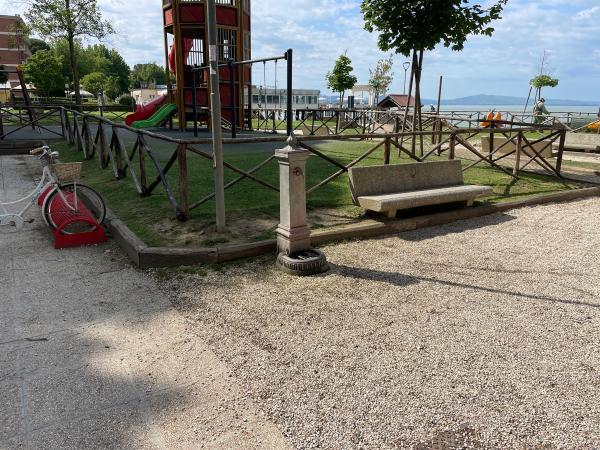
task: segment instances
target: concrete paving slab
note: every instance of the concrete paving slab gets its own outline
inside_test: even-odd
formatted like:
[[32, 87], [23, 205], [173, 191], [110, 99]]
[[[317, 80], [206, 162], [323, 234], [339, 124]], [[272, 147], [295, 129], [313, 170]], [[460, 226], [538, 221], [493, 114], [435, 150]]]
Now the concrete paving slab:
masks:
[[[127, 259], [114, 244], [62, 251], [53, 250], [51, 234], [38, 220], [18, 233], [0, 233], [0, 246], [5, 262], [0, 269], [2, 292], [0, 299], [0, 443], [1, 450], [22, 448], [39, 449], [124, 448], [130, 449], [182, 448], [214, 446], [211, 424], [201, 434], [190, 434], [207, 404], [212, 414], [201, 417], [218, 418], [226, 448], [256, 448], [257, 441], [273, 448], [286, 448], [282, 436], [274, 425], [262, 417], [253, 401], [241, 394], [235, 378], [204, 342], [188, 330], [188, 324], [172, 307], [168, 295], [152, 277], [131, 267]], [[0, 198], [21, 194], [31, 188], [35, 166], [31, 159], [0, 156]], [[228, 405], [224, 417], [219, 409], [220, 405]], [[248, 418], [239, 432], [240, 417]], [[197, 414], [184, 418], [185, 410]]]
[[63, 450], [98, 449], [109, 450], [158, 448], [150, 441], [148, 429], [144, 424], [144, 420], [139, 410], [139, 402], [134, 401], [103, 411], [90, 417], [60, 423], [56, 426], [33, 431], [29, 439], [29, 447], [37, 449], [59, 449]]
[[127, 363], [119, 358], [112, 358], [108, 357], [95, 360], [83, 360], [78, 367], [71, 366], [50, 374], [46, 373], [33, 376], [29, 380], [28, 408], [36, 413], [30, 418], [32, 429], [37, 429], [87, 416], [94, 412], [105, 410], [136, 398], [138, 391], [128, 378]]

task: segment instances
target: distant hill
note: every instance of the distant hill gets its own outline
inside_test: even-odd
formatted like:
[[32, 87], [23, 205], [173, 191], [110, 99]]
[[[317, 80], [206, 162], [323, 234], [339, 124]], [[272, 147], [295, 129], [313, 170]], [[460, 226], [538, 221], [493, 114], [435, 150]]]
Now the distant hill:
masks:
[[[460, 98], [442, 100], [442, 105], [463, 105], [484, 106], [488, 107], [493, 106], [512, 105], [510, 106], [521, 105], [525, 105], [526, 97], [501, 96], [495, 95], [479, 94]], [[582, 101], [565, 99], [555, 99], [547, 98], [545, 103], [549, 106], [600, 106], [600, 100], [594, 101]], [[339, 101], [338, 95], [322, 95], [322, 98], [325, 98], [327, 103], [334, 104]], [[425, 105], [436, 104], [437, 100], [424, 98], [421, 103]], [[532, 103], [532, 99], [530, 99], [530, 106]], [[347, 96], [345, 102], [347, 102]]]
[[[502, 96], [492, 95], [480, 94], [478, 95], [470, 96], [459, 98], [442, 100], [442, 105], [483, 105], [487, 106], [498, 105], [524, 105], [526, 101], [525, 97]], [[547, 98], [545, 103], [549, 106], [600, 106], [600, 101], [583, 101], [564, 99], [553, 99]], [[422, 102], [426, 104], [435, 104], [436, 100], [427, 99]]]

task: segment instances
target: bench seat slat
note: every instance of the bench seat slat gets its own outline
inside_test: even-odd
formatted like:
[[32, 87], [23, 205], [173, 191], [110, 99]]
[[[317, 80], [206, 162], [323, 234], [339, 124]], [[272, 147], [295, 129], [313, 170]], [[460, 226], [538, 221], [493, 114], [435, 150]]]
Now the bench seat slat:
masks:
[[357, 199], [360, 206], [365, 209], [380, 212], [407, 209], [417, 207], [474, 200], [475, 198], [490, 195], [494, 192], [490, 186], [462, 185], [439, 188], [427, 189], [397, 193], [389, 194], [366, 196], [361, 196]]

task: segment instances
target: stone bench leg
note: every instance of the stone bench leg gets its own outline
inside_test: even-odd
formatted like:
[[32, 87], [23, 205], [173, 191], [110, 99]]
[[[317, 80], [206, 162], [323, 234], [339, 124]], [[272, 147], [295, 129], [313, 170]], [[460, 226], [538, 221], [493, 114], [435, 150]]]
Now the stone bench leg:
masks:
[[397, 210], [390, 210], [392, 211], [387, 211], [386, 214], [388, 218], [392, 219], [396, 218], [397, 212]]
[[472, 199], [470, 200], [468, 200], [464, 202], [465, 207], [472, 207], [474, 204], [474, 200]]

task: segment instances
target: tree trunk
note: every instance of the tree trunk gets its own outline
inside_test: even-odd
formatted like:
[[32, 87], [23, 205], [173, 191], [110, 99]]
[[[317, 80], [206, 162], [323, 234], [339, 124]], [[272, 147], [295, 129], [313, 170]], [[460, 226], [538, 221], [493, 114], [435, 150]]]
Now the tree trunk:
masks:
[[75, 53], [75, 49], [74, 38], [71, 36], [67, 38], [69, 47], [69, 51], [70, 63], [73, 79], [73, 86], [75, 94], [75, 101], [78, 108], [81, 106], [81, 101], [80, 84], [79, 75]]
[[[78, 109], [81, 109], [81, 103], [80, 83], [75, 51], [75, 44], [72, 29], [68, 31], [67, 39], [69, 48], [69, 53], [70, 63], [73, 79], [73, 85], [75, 93], [75, 98], [76, 104]], [[68, 13], [70, 18], [69, 23], [72, 19], [72, 16], [70, 16], [70, 0], [65, 0], [65, 8]]]

